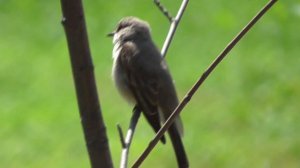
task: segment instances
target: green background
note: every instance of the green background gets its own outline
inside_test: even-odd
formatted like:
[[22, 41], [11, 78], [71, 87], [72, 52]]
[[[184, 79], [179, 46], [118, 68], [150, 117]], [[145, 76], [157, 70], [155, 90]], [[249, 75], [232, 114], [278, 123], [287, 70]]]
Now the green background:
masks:
[[[207, 80], [181, 114], [185, 127], [184, 143], [189, 157], [191, 167], [226, 168], [269, 168], [293, 168], [300, 167], [300, 78], [299, 74], [300, 70], [300, 1], [282, 0], [277, 3], [232, 51]], [[71, 71], [69, 58], [64, 31], [60, 23], [61, 15], [60, 1], [51, 0], [0, 0], [0, 168], [40, 168], [69, 167], [76, 168], [89, 167], [89, 163], [82, 132]], [[268, 0], [235, 0], [229, 1], [191, 0], [184, 15], [166, 58], [175, 81], [180, 100], [206, 68], [227, 44]], [[114, 87], [111, 79], [112, 49], [111, 39], [105, 37], [123, 16], [137, 16], [149, 22], [152, 28], [152, 34], [157, 46], [161, 47], [168, 31], [169, 23], [151, 0], [143, 1], [133, 0], [99, 1], [85, 0], [84, 5], [91, 50], [93, 58], [100, 100], [109, 138], [109, 143], [115, 167], [119, 166], [121, 147], [116, 126], [118, 122], [125, 130], [128, 126], [132, 107], [121, 98]], [[169, 140], [166, 145], [159, 144], [142, 167], [171, 168], [177, 166]], [[154, 134], [142, 117], [136, 132], [131, 149], [130, 164], [134, 161], [146, 146]], [[170, 0], [161, 1], [174, 16], [181, 2]]]

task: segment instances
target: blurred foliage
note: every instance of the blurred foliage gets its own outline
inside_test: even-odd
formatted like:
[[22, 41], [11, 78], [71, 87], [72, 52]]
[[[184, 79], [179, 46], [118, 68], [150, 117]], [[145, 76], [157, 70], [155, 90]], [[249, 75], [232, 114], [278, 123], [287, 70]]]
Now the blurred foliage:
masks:
[[[248, 168], [293, 168], [300, 167], [300, 102], [300, 65], [300, 46], [300, 1], [286, 0], [278, 2], [234, 49], [208, 79], [181, 115], [185, 125], [184, 141], [192, 167], [231, 168], [239, 167]], [[71, 167], [75, 168], [90, 167], [81, 128], [64, 31], [60, 24], [61, 10], [59, 1], [11, 0], [0, 0], [0, 138], [0, 167], [11, 168], [36, 168]], [[200, 1], [191, 0], [186, 12], [184, 15], [166, 58], [174, 79], [181, 99], [215, 57], [233, 37], [257, 12], [267, 1], [256, 0], [250, 1], [243, 0], [217, 1], [204, 0]], [[130, 0], [102, 1], [85, 0], [84, 3], [86, 19], [103, 114], [107, 127], [110, 146], [115, 166], [118, 167], [121, 149], [116, 124], [120, 123], [124, 129], [127, 128], [130, 116], [131, 106], [121, 99], [113, 85], [110, 75], [112, 61], [111, 57], [112, 43], [105, 35], [112, 30], [121, 17], [130, 15], [137, 16], [151, 23], [153, 37], [158, 46], [162, 46], [169, 25], [167, 19], [160, 13], [151, 0], [147, 1]], [[142, 167], [175, 167], [176, 165], [170, 142], [165, 145], [159, 144]], [[130, 163], [140, 154], [154, 134], [142, 117], [134, 138], [130, 158]], [[163, 0], [162, 2], [174, 16], [181, 1]]]

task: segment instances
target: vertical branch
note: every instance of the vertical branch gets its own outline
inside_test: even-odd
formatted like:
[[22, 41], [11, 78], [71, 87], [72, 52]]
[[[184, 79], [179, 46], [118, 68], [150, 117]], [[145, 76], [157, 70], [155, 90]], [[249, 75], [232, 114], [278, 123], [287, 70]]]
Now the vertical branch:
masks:
[[76, 89], [77, 99], [79, 107], [81, 122], [83, 129], [87, 148], [89, 155], [91, 166], [93, 168], [98, 168], [102, 167], [109, 168], [113, 167], [106, 133], [106, 129], [104, 123], [101, 112], [100, 105], [98, 98], [93, 68], [92, 59], [90, 53], [88, 39], [85, 24], [84, 14], [81, 0], [61, 0], [61, 3], [63, 15], [62, 23], [64, 27], [67, 39], [71, 62], [74, 81]]
[[148, 146], [137, 160], [132, 167], [135, 168], [139, 167], [142, 163], [145, 160], [152, 150], [155, 147], [159, 140], [164, 134], [168, 129], [173, 122], [174, 120], [188, 103], [191, 99], [192, 97], [202, 84], [216, 67], [227, 55], [232, 49], [253, 26], [273, 5], [277, 0], [270, 0], [257, 14], [238, 34], [225, 48], [206, 70], [199, 79], [189, 91], [184, 98], [169, 117], [153, 139], [148, 145]]

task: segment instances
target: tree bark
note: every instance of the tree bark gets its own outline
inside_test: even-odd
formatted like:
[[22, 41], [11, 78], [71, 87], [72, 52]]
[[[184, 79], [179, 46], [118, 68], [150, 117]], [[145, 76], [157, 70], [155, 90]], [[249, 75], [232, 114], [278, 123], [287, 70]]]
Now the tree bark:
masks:
[[83, 128], [86, 144], [88, 150], [91, 166], [93, 168], [109, 168], [113, 167], [112, 161], [107, 138], [105, 125], [102, 117], [100, 105], [98, 98], [93, 65], [89, 47], [87, 33], [85, 24], [84, 13], [81, 0], [61, 0], [61, 3], [63, 15], [62, 23], [64, 27], [67, 39], [71, 62], [74, 81], [76, 89], [77, 99], [79, 107], [81, 122]]

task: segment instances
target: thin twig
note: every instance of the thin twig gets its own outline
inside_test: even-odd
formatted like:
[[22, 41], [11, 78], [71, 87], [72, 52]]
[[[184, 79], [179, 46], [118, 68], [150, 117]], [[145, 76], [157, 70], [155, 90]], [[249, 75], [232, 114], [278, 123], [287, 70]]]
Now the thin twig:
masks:
[[173, 18], [166, 8], [163, 6], [159, 0], [154, 0], [154, 2], [156, 5], [167, 18], [168, 19], [171, 24], [173, 20]]
[[83, 8], [81, 0], [60, 0], [61, 4], [63, 16], [62, 23], [64, 27], [66, 35], [69, 51], [73, 75], [76, 91], [78, 105], [85, 139], [90, 161], [92, 168], [104, 167], [109, 168], [113, 167], [112, 161], [109, 148], [104, 121], [101, 112], [101, 110], [97, 92], [93, 66], [89, 46]]
[[[138, 120], [140, 116], [141, 112], [141, 110], [136, 106], [133, 110], [133, 114], [131, 118], [130, 124], [126, 135], [125, 142], [123, 137], [124, 145], [122, 142], [123, 150], [122, 148], [122, 153], [120, 165], [120, 168], [127, 168], [128, 162], [129, 150], [132, 140]], [[121, 137], [121, 134], [120, 135]]]
[[122, 147], [122, 148], [126, 148], [126, 145], [123, 132], [121, 127], [118, 123], [117, 126], [117, 127], [119, 134]]
[[189, 1], [190, 0], [183, 0], [181, 5], [179, 9], [175, 18], [176, 19], [172, 19], [172, 22], [167, 36], [165, 41], [161, 52], [163, 58], [164, 57], [165, 57], [169, 47], [174, 35], [178, 25], [185, 10]]
[[231, 50], [239, 41], [252, 27], [272, 6], [277, 0], [272, 0], [267, 3], [253, 19], [244, 27], [241, 31], [225, 48], [213, 62], [194, 85], [186, 95], [183, 100], [177, 107], [157, 133], [153, 140], [148, 144], [148, 146], [142, 154], [137, 160], [132, 167], [135, 168], [139, 167], [152, 150], [155, 147], [159, 140], [167, 130], [175, 119], [186, 105], [191, 99], [194, 94], [198, 89], [201, 85], [215, 68], [225, 57]]

